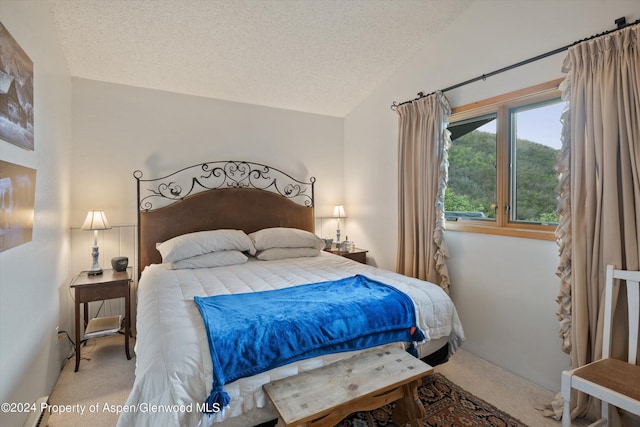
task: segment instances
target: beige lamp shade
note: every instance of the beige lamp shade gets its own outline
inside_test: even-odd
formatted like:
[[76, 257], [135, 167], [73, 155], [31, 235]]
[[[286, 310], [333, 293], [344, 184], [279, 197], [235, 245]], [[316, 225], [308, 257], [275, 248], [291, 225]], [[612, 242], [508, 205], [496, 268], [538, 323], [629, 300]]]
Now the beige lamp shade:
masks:
[[334, 208], [333, 213], [333, 217], [339, 218], [343, 218], [346, 217], [345, 212], [343, 205], [336, 205]]
[[105, 214], [103, 210], [90, 210], [87, 215], [85, 220], [81, 228], [84, 230], [105, 230], [111, 228]]

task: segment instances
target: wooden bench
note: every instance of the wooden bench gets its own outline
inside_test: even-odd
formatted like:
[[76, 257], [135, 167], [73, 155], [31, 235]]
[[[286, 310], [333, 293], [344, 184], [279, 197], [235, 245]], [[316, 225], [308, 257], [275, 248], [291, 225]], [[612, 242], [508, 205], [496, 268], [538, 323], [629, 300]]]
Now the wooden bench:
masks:
[[313, 370], [266, 384], [263, 387], [279, 416], [278, 426], [294, 427], [301, 426], [310, 427], [333, 426], [351, 413], [379, 408], [391, 402], [397, 401], [393, 414], [393, 422], [399, 426], [409, 423], [414, 427], [421, 426], [420, 419], [425, 416], [425, 410], [418, 396], [417, 387], [421, 378], [432, 372], [432, 367], [409, 354], [399, 344], [391, 344], [386, 346], [369, 349], [350, 358]]

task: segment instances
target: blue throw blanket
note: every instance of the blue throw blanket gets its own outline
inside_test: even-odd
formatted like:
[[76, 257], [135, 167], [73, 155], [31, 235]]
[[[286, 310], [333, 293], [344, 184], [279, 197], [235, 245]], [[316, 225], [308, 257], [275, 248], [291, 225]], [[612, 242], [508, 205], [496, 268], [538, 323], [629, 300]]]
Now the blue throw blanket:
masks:
[[202, 316], [206, 327], [213, 368], [213, 388], [206, 402], [208, 408], [220, 408], [228, 405], [230, 400], [223, 388], [224, 384], [296, 361], [325, 354], [362, 349], [399, 341], [414, 342], [423, 340], [424, 336], [417, 326], [415, 308], [411, 299], [395, 288], [359, 275], [340, 280], [302, 285], [283, 289], [252, 293], [194, 298]]

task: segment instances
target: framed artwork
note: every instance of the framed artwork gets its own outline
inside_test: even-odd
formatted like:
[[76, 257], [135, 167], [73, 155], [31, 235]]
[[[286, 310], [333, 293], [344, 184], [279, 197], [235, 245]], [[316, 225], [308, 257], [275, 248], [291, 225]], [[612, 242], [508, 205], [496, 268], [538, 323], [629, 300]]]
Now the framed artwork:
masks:
[[36, 176], [36, 170], [0, 160], [0, 252], [28, 242], [32, 240]]
[[0, 22], [0, 138], [8, 142], [28, 150], [34, 150], [34, 101], [33, 78], [33, 63], [4, 26]]

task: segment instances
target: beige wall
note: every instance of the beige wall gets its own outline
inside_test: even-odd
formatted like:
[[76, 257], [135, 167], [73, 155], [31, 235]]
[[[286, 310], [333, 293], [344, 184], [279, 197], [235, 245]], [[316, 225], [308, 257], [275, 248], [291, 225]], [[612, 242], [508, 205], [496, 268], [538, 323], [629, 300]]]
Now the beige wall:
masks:
[[[71, 135], [71, 83], [68, 70], [55, 34], [47, 2], [39, 1], [16, 1], [0, 0], [0, 20], [33, 61], [34, 65], [35, 151], [27, 151], [0, 140], [0, 159], [37, 169], [33, 241], [0, 253], [0, 402], [33, 402], [41, 396], [49, 394], [59, 374], [63, 359], [70, 349], [65, 341], [57, 341], [56, 326], [65, 329], [70, 326], [66, 323], [69, 250], [68, 215], [70, 179], [69, 158]], [[0, 426], [22, 426], [28, 414], [24, 413], [13, 414], [1, 412]]]
[[[369, 249], [371, 257], [380, 267], [394, 269], [397, 237], [397, 115], [389, 109], [392, 102], [413, 99], [419, 91], [429, 93], [521, 61], [615, 27], [614, 20], [624, 15], [630, 23], [640, 17], [637, 0], [581, 1], [559, 0], [484, 0], [475, 2], [442, 33], [425, 41], [424, 50], [360, 104], [345, 120], [345, 205], [352, 214], [350, 236], [362, 247]], [[550, 389], [559, 390], [560, 371], [568, 366], [568, 358], [559, 350], [558, 325], [555, 315], [558, 281], [555, 275], [557, 263], [557, 245], [553, 242], [455, 232], [447, 232], [446, 239], [451, 254], [448, 264], [452, 282], [451, 292], [467, 334], [466, 349]], [[458, 106], [561, 77], [561, 66], [565, 53], [552, 57], [445, 94], [453, 107]]]
[[132, 225], [136, 219], [134, 170], [140, 169], [146, 178], [160, 177], [184, 167], [203, 162], [218, 160], [248, 160], [276, 167], [299, 179], [316, 176], [316, 216], [328, 216], [331, 206], [343, 198], [343, 118], [338, 118], [204, 98], [73, 78], [73, 145], [71, 164], [74, 178], [71, 185], [71, 226], [80, 226], [88, 209], [104, 209], [112, 225]]

